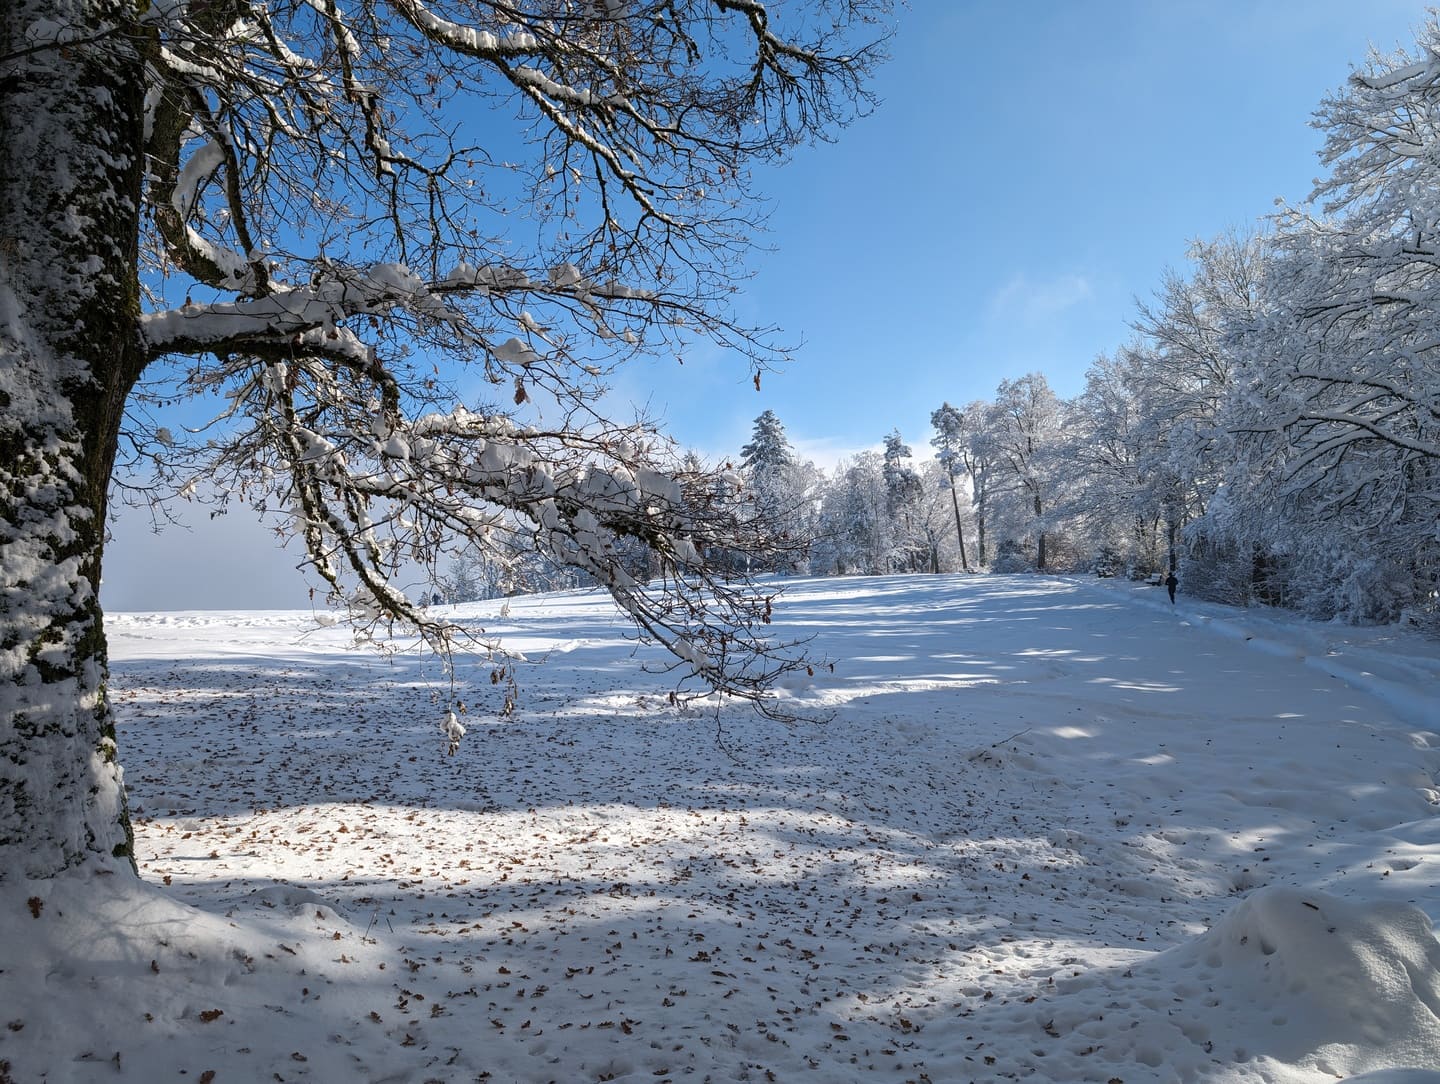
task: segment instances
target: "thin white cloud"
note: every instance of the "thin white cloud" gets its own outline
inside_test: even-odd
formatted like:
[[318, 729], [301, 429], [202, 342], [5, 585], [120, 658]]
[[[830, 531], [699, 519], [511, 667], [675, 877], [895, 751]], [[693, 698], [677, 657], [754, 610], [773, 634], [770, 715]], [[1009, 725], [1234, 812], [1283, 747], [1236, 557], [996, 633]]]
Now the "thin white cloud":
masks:
[[1081, 274], [1069, 273], [1039, 280], [1024, 272], [1018, 272], [991, 293], [987, 302], [987, 313], [991, 319], [1032, 323], [1045, 320], [1093, 299], [1097, 293], [1090, 279]]

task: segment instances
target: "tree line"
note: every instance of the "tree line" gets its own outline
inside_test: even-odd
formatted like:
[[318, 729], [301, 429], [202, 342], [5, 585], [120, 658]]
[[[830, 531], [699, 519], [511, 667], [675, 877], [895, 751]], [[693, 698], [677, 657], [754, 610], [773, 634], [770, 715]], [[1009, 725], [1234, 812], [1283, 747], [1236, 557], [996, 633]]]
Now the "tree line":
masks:
[[1248, 235], [1231, 234], [1191, 244], [1185, 269], [1166, 272], [1154, 297], [1136, 306], [1132, 339], [1090, 364], [1082, 391], [1072, 399], [1058, 398], [1040, 372], [1001, 382], [993, 399], [934, 409], [932, 455], [918, 462], [897, 431], [827, 474], [795, 461], [774, 414], [762, 415], [741, 460], [751, 492], [784, 532], [809, 539], [804, 568], [818, 574], [934, 571], [979, 568], [1154, 576], [1175, 568], [1186, 593], [1213, 601], [1284, 606], [1312, 618], [1353, 623], [1405, 622], [1440, 630], [1440, 71], [1440, 27], [1432, 13], [1412, 54], [1376, 54], [1317, 109], [1313, 123], [1323, 132], [1322, 175], [1305, 203], [1283, 206]]

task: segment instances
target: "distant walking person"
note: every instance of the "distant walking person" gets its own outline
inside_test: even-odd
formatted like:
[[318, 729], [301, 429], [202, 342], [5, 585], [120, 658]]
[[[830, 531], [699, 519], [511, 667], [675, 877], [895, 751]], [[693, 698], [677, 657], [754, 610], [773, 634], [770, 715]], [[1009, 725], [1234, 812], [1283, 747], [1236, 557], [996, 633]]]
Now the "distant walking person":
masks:
[[1173, 568], [1169, 573], [1165, 581], [1169, 596], [1172, 605], [1175, 603], [1178, 580]]

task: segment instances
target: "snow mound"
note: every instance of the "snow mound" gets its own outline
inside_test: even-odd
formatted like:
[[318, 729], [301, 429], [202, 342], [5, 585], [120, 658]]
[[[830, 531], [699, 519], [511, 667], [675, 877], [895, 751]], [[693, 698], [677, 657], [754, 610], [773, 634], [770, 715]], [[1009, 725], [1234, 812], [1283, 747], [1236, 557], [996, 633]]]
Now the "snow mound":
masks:
[[[1405, 904], [1351, 902], [1313, 891], [1268, 886], [1253, 893], [1202, 936], [1119, 973], [1114, 969], [1061, 984], [1059, 996], [1033, 1007], [1047, 1018], [1046, 1031], [1085, 1038], [1085, 1064], [1093, 1059], [1115, 1067], [1137, 1063], [1163, 1069], [1182, 1080], [1225, 1080], [1310, 1081], [1315, 1073], [1341, 1078], [1349, 1074], [1391, 1070], [1366, 1084], [1440, 1084], [1440, 1075], [1394, 1076], [1400, 1066], [1440, 1066], [1440, 946], [1423, 911]], [[1083, 1010], [1067, 1012], [1068, 994], [1087, 989]]]
[[281, 910], [295, 916], [312, 911], [325, 918], [333, 919], [345, 916], [345, 909], [332, 900], [312, 890], [284, 883], [277, 883], [250, 892], [247, 898], [252, 905]]
[[1217, 993], [1228, 1031], [1240, 1031], [1260, 1011], [1287, 1021], [1257, 1036], [1256, 1048], [1286, 1061], [1311, 1061], [1321, 1070], [1352, 1072], [1388, 1066], [1355, 1063], [1359, 1051], [1383, 1049], [1402, 1064], [1433, 1064], [1440, 1055], [1440, 949], [1427, 916], [1417, 908], [1403, 904], [1350, 902], [1312, 891], [1269, 887], [1251, 895], [1197, 942], [1172, 950], [1170, 966], [1190, 973]]
[[390, 1008], [403, 963], [336, 917], [332, 906], [310, 890], [280, 884], [253, 894], [252, 904], [223, 917], [179, 903], [160, 887], [137, 880], [122, 866], [72, 871], [46, 881], [15, 880], [0, 887], [0, 946], [0, 1080], [81, 1084], [120, 1077], [141, 1080], [358, 1080], [409, 1079], [395, 1074], [411, 1059], [404, 1019], [378, 1023], [368, 1011]]

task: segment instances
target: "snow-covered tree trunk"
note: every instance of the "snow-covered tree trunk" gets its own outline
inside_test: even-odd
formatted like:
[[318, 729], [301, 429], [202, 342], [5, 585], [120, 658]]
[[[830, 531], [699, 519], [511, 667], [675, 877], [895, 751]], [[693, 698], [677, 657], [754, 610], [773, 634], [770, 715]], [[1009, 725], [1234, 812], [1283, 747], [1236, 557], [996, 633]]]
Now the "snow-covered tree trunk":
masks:
[[47, 875], [98, 855], [129, 856], [129, 828], [105, 684], [106, 659], [98, 596], [106, 498], [124, 399], [142, 365], [136, 249], [144, 102], [139, 42], [115, 29], [128, 13], [116, 0], [6, 0], [0, 12], [0, 173], [0, 878]]
[[969, 565], [966, 550], [965, 541], [954, 477], [952, 473], [949, 480], [949, 486], [959, 547], [962, 569], [969, 572]]

